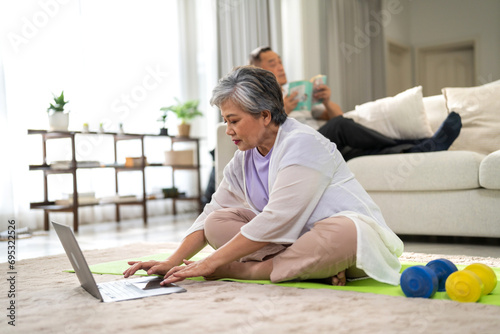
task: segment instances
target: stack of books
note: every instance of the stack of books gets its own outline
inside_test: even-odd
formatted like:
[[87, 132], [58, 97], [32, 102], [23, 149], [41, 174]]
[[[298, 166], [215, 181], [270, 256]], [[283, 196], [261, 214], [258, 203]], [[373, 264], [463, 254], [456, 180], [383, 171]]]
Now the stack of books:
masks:
[[[59, 160], [57, 161], [52, 161], [50, 164], [50, 168], [53, 169], [68, 169], [72, 167], [72, 161], [70, 160]], [[77, 167], [82, 168], [100, 167], [101, 163], [98, 161], [77, 161]]]
[[[78, 204], [80, 205], [91, 204], [95, 204], [99, 203], [99, 199], [95, 197], [95, 193], [93, 192], [85, 192], [83, 193], [78, 193]], [[72, 193], [70, 194], [64, 194], [62, 199], [59, 199], [55, 201], [56, 206], [57, 205], [72, 205], [73, 203], [73, 195]]]
[[138, 200], [138, 197], [135, 195], [116, 195], [112, 196], [104, 197], [100, 198], [99, 203], [103, 204], [112, 203], [134, 202]]

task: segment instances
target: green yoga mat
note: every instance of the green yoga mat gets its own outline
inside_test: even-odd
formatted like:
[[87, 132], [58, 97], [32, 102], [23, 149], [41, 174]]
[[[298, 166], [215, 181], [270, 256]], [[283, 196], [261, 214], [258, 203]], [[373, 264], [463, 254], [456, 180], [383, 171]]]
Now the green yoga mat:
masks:
[[[350, 291], [364, 292], [394, 296], [406, 297], [399, 286], [394, 286], [376, 281], [377, 280], [367, 279], [352, 281], [348, 282], [346, 286], [333, 286], [325, 284], [310, 282], [295, 282], [273, 283], [268, 280], [250, 280], [222, 279], [220, 280], [257, 284], [274, 284], [279, 286], [312, 289], [328, 289]], [[133, 259], [108, 262], [89, 266], [93, 274], [104, 274], [121, 275], [129, 266], [127, 262], [132, 261], [163, 260], [171, 254], [166, 253], [164, 254], [159, 254]], [[500, 284], [497, 284], [496, 288], [488, 295], [481, 297], [479, 303], [485, 304], [496, 305], [500, 306]], [[436, 292], [432, 299], [438, 299], [451, 300], [445, 292]], [[402, 271], [408, 267], [416, 265], [426, 265], [421, 263], [414, 263], [404, 262], [402, 265]], [[500, 268], [492, 268], [497, 276], [500, 277]], [[196, 255], [192, 260], [200, 260], [204, 256]], [[463, 269], [466, 265], [456, 265], [459, 270]], [[146, 275], [145, 271], [140, 271], [137, 275]], [[198, 277], [191, 279], [202, 281], [204, 278]]]

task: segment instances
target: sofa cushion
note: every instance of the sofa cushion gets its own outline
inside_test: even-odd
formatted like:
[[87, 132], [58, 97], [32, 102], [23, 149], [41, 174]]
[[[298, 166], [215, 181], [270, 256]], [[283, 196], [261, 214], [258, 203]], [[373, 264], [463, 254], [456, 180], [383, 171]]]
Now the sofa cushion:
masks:
[[424, 97], [423, 100], [424, 107], [432, 132], [435, 133], [442, 123], [446, 118], [448, 116], [448, 112], [446, 106], [446, 101], [443, 94], [439, 94], [441, 95], [436, 95], [428, 97]]
[[356, 106], [355, 111], [349, 113], [344, 116], [352, 118], [357, 122], [367, 127], [377, 131], [391, 138], [398, 139], [418, 139], [430, 137], [433, 133], [430, 127], [424, 108], [421, 85], [400, 93], [393, 97], [388, 97], [369, 102]]
[[500, 238], [500, 225], [498, 219], [500, 215], [500, 191], [479, 188], [471, 190], [431, 191], [407, 192], [403, 191], [377, 192], [369, 192], [370, 196], [380, 208], [389, 227], [397, 234], [416, 235], [432, 235]]
[[217, 125], [216, 136], [217, 136], [216, 141], [215, 158], [216, 176], [215, 174], [216, 182], [216, 188], [218, 187], [223, 178], [223, 172], [224, 168], [227, 164], [233, 158], [234, 154], [238, 147], [232, 142], [230, 137], [226, 133], [226, 123], [220, 123]]
[[482, 86], [465, 88], [444, 88], [442, 91], [445, 96], [448, 110], [457, 112], [462, 117], [462, 126], [461, 133], [450, 148], [450, 150], [468, 150], [484, 154], [488, 154], [500, 149], [500, 98], [500, 85], [494, 84], [490, 84]]
[[500, 190], [500, 149], [490, 154], [484, 158], [480, 165], [479, 174], [479, 182], [482, 187], [495, 190]]
[[439, 152], [365, 156], [352, 159], [348, 161], [348, 166], [362, 186], [368, 191], [430, 191], [447, 190], [474, 189], [479, 187], [479, 167], [484, 156], [475, 152], [465, 151], [442, 151]]
[[488, 83], [483, 84], [482, 86], [487, 86], [496, 85], [500, 85], [500, 80], [495, 80], [497, 81], [493, 81]]

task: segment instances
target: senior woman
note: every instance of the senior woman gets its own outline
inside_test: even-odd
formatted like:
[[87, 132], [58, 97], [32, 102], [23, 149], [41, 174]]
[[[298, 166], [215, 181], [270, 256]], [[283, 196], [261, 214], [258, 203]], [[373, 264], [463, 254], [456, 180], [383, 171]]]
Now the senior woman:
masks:
[[[403, 243], [387, 226], [379, 209], [352, 174], [334, 144], [313, 129], [285, 116], [282, 89], [271, 72], [250, 65], [236, 68], [223, 78], [214, 89], [211, 104], [218, 106], [227, 125], [226, 133], [239, 149], [224, 170], [224, 177], [212, 200], [192, 225], [178, 249], [165, 261], [129, 262], [131, 266], [123, 274], [128, 277], [140, 269], [147, 270], [148, 274], [163, 274], [165, 278], [162, 284], [177, 282], [189, 277], [203, 276], [208, 279], [225, 278], [256, 280], [268, 279], [274, 282], [293, 280], [320, 279], [335, 285], [344, 285], [347, 278], [370, 276], [379, 281], [395, 285], [399, 283], [400, 264], [398, 258], [403, 250]], [[193, 262], [187, 260], [208, 244], [216, 250], [203, 260]]]

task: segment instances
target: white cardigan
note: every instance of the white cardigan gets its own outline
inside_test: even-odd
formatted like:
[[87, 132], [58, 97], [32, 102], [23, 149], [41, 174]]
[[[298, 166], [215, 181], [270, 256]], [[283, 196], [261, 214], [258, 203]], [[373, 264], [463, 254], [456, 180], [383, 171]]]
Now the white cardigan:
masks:
[[357, 229], [357, 267], [364, 270], [369, 276], [382, 282], [397, 285], [400, 277], [399, 273], [401, 266], [397, 258], [403, 251], [403, 243], [387, 226], [378, 207], [353, 176], [335, 145], [312, 128], [297, 121], [289, 118], [280, 128], [274, 145], [269, 167], [269, 202], [262, 212], [257, 211], [247, 197], [245, 179], [245, 151], [236, 151], [233, 158], [224, 169], [224, 179], [207, 206], [188, 231], [187, 235], [203, 228], [206, 217], [209, 213], [221, 208], [232, 207], [248, 208], [258, 215], [241, 229], [242, 235], [251, 240], [256, 241], [288, 244], [294, 242], [302, 235], [313, 227], [315, 223], [326, 218], [336, 216], [345, 216], [354, 221]]

